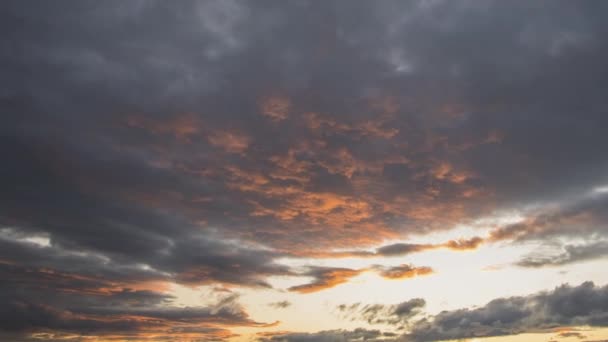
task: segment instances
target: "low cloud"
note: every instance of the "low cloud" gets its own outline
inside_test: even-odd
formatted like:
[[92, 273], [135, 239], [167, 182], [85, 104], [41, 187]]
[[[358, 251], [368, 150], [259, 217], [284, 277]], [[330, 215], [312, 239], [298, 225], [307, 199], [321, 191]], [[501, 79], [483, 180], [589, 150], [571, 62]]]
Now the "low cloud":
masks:
[[286, 300], [282, 300], [284, 301], [281, 301], [270, 303], [267, 305], [276, 309], [284, 309], [289, 307], [293, 304], [292, 303]]
[[404, 264], [396, 266], [391, 266], [373, 265], [368, 268], [354, 269], [331, 267], [311, 267], [305, 272], [296, 274], [299, 276], [305, 276], [314, 278], [310, 283], [293, 286], [288, 289], [289, 291], [303, 293], [312, 293], [331, 288], [345, 283], [364, 272], [371, 271], [375, 272], [383, 278], [392, 280], [413, 278], [419, 276], [429, 275], [435, 272], [433, 269], [425, 266], [421, 267], [417, 267], [409, 264]]
[[447, 249], [455, 251], [465, 251], [474, 250], [484, 243], [484, 239], [480, 237], [472, 237], [446, 241], [445, 243], [429, 244], [403, 243], [401, 242], [382, 246], [377, 248], [373, 251], [359, 250], [332, 252], [326, 252], [314, 253], [313, 256], [319, 258], [369, 258], [392, 257], [397, 257], [438, 249]]
[[446, 311], [414, 323], [410, 332], [402, 337], [407, 341], [425, 341], [446, 340], [508, 335], [530, 332], [548, 331], [560, 327], [590, 326], [597, 327], [603, 327], [608, 326], [608, 286], [600, 287], [596, 286], [591, 282], [586, 282], [578, 286], [563, 285], [548, 292], [543, 292], [527, 296], [495, 299], [483, 306], [477, 308]]
[[395, 305], [375, 304], [367, 304], [357, 303], [348, 305], [344, 304], [337, 306], [338, 312], [342, 317], [352, 321], [359, 320], [365, 321], [369, 324], [387, 324], [392, 325], [407, 326], [412, 319], [421, 313], [426, 304], [425, 300], [421, 298], [415, 298]]
[[[100, 291], [84, 288], [74, 292], [78, 283], [65, 284], [65, 276], [58, 276], [51, 273], [51, 277], [41, 278], [48, 270], [35, 271], [30, 270], [18, 277], [14, 273], [0, 287], [0, 301], [5, 304], [0, 308], [0, 331], [5, 332], [17, 340], [26, 339], [33, 334], [42, 334], [50, 332], [51, 336], [64, 334], [99, 339], [125, 339], [144, 340], [160, 331], [163, 338], [159, 336], [153, 338], [159, 340], [193, 338], [213, 340], [223, 339], [232, 335], [229, 329], [236, 326], [266, 327], [272, 324], [252, 320], [239, 303], [237, 296], [232, 295], [221, 298], [214, 304], [208, 306], [190, 307], [178, 307], [172, 305], [173, 297], [160, 292], [149, 290], [136, 290], [125, 288]], [[64, 289], [55, 288], [59, 284], [67, 287]]]
[[289, 333], [284, 333], [268, 337], [261, 337], [257, 340], [260, 342], [326, 342], [349, 341], [363, 341], [374, 342], [385, 341], [393, 338], [393, 334], [389, 333], [383, 333], [378, 330], [371, 330], [360, 328], [351, 331], [345, 330], [331, 330], [312, 333], [299, 333], [295, 332]]
[[608, 193], [588, 193], [564, 200], [553, 205], [540, 208], [533, 212], [529, 213], [527, 218], [523, 221], [498, 228], [490, 232], [488, 240], [493, 241], [513, 240], [518, 241], [541, 241], [547, 239], [560, 237], [567, 238], [588, 237], [594, 235], [598, 237], [607, 237], [608, 215], [605, 209], [608, 205]]
[[536, 253], [525, 256], [515, 263], [517, 266], [529, 268], [554, 267], [560, 266], [604, 258], [608, 257], [608, 241], [598, 241], [600, 242], [595, 242], [579, 244], [567, 244], [560, 247], [561, 252], [554, 254], [543, 253], [545, 254]]
[[358, 270], [343, 268], [319, 267], [313, 267], [309, 270], [301, 275], [313, 277], [313, 280], [309, 283], [290, 287], [288, 290], [293, 292], [306, 293], [311, 293], [335, 287], [336, 286], [345, 283], [350, 279], [360, 274], [365, 271], [364, 269]]
[[406, 279], [416, 277], [418, 276], [429, 275], [435, 272], [431, 267], [416, 267], [412, 265], [408, 264], [402, 264], [402, 265], [390, 267], [377, 266], [373, 267], [378, 271], [378, 274], [384, 278], [389, 279]]

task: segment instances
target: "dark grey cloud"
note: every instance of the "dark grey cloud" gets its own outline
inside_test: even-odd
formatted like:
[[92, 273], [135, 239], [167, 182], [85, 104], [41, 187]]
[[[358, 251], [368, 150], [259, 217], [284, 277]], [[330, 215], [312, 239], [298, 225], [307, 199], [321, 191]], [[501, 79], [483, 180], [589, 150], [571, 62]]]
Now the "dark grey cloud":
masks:
[[394, 244], [383, 246], [377, 249], [376, 253], [383, 256], [399, 256], [426, 250], [432, 248], [432, 246], [426, 245], [415, 244], [401, 243]]
[[569, 244], [562, 246], [556, 254], [541, 254], [537, 253], [525, 256], [515, 264], [522, 267], [535, 268], [554, 266], [560, 266], [608, 257], [608, 242], [603, 241], [580, 244]]
[[0, 244], [3, 248], [3, 261], [25, 267], [47, 268], [63, 272], [75, 273], [87, 276], [93, 276], [110, 281], [173, 281], [187, 284], [198, 285], [216, 282], [235, 285], [269, 287], [264, 278], [271, 275], [285, 275], [296, 274], [287, 267], [273, 262], [277, 254], [261, 250], [203, 238], [199, 235], [189, 236], [188, 240], [175, 240], [170, 248], [146, 259], [134, 259], [127, 261], [86, 249], [69, 249], [54, 245], [42, 246], [23, 239], [3, 239], [0, 234]]
[[55, 335], [67, 334], [71, 336], [134, 339], [144, 339], [150, 331], [164, 331], [165, 336], [157, 339], [180, 338], [181, 334], [190, 332], [189, 337], [214, 340], [221, 339], [231, 335], [229, 328], [235, 326], [267, 326], [267, 324], [252, 320], [237, 301], [238, 297], [231, 295], [220, 299], [216, 304], [204, 307], [180, 307], [173, 305], [174, 296], [165, 294], [162, 288], [151, 290], [130, 289], [128, 285], [80, 274], [59, 273], [50, 269], [37, 269], [1, 264], [0, 273], [5, 280], [0, 287], [0, 299], [3, 304], [0, 310], [0, 336], [26, 340], [34, 333], [48, 333]]
[[496, 229], [490, 233], [490, 239], [497, 241], [503, 240], [530, 241], [542, 241], [546, 239], [563, 238], [604, 238], [608, 232], [607, 216], [605, 209], [608, 204], [608, 194], [604, 191], [599, 191], [595, 188], [586, 190], [582, 195], [545, 206], [529, 213], [525, 220]]
[[412, 330], [402, 337], [407, 341], [429, 341], [459, 339], [479, 337], [509, 335], [527, 332], [549, 331], [555, 327], [583, 326], [604, 327], [608, 325], [608, 287], [595, 286], [592, 282], [587, 282], [575, 287], [564, 285], [556, 288], [552, 291], [535, 294], [523, 297], [513, 297], [496, 299], [478, 308], [444, 311], [432, 317], [414, 323]]
[[403, 329], [416, 317], [421, 314], [426, 304], [425, 300], [421, 298], [415, 298], [395, 305], [373, 304], [367, 304], [357, 303], [348, 305], [344, 304], [337, 306], [338, 312], [342, 317], [352, 321], [359, 320], [365, 321], [369, 324], [382, 324], [399, 325], [399, 329]]
[[[285, 267], [273, 266], [263, 271], [263, 262], [257, 257], [255, 251], [243, 254], [241, 249], [231, 246], [220, 248], [216, 245], [193, 240], [200, 247], [208, 246], [206, 250], [188, 251], [186, 243], [178, 243], [181, 253], [171, 253], [164, 259], [150, 259], [144, 264], [134, 261], [121, 263], [93, 251], [66, 249], [46, 244], [43, 238], [30, 236], [5, 229], [0, 236], [0, 248], [2, 255], [0, 262], [0, 275], [4, 280], [0, 287], [1, 316], [0, 335], [15, 341], [28, 340], [30, 335], [49, 332], [58, 339], [63, 334], [81, 336], [111, 336], [124, 339], [143, 340], [149, 331], [163, 331], [158, 340], [177, 339], [182, 335], [207, 340], [222, 340], [233, 335], [228, 328], [236, 326], [264, 326], [268, 324], [254, 321], [238, 303], [234, 295], [223, 298], [214, 306], [202, 307], [175, 307], [173, 295], [167, 294], [169, 282], [178, 282], [195, 285], [219, 283], [246, 286], [268, 286], [263, 279], [264, 274], [285, 271]], [[245, 271], [236, 271], [237, 267], [246, 267]], [[179, 257], [188, 258], [188, 262], [180, 260]]]
[[275, 302], [274, 302], [267, 304], [271, 307], [278, 309], [284, 309], [289, 307], [293, 304], [292, 303], [286, 300], [281, 301]]

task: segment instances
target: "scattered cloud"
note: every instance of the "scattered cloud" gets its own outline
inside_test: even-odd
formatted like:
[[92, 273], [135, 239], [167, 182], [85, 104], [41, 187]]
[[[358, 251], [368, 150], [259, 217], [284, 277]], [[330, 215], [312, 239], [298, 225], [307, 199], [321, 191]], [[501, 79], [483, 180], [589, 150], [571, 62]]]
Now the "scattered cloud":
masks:
[[313, 267], [308, 271], [301, 275], [313, 277], [313, 280], [309, 283], [290, 287], [289, 291], [305, 294], [306, 293], [311, 293], [335, 287], [336, 286], [345, 283], [350, 279], [360, 274], [365, 271], [364, 269], [358, 270], [343, 268], [319, 267]]
[[276, 309], [284, 309], [289, 307], [293, 304], [292, 303], [286, 300], [282, 300], [284, 301], [281, 301], [270, 303], [267, 305]]
[[377, 266], [375, 267], [381, 276], [388, 279], [406, 279], [415, 277], [420, 276], [428, 275], [434, 273], [433, 269], [429, 267], [417, 267], [407, 264], [402, 264], [402, 265], [391, 267], [387, 267]]
[[339, 314], [348, 319], [353, 320], [362, 320], [370, 324], [383, 324], [407, 326], [411, 320], [421, 314], [426, 304], [425, 300], [421, 298], [415, 298], [395, 305], [369, 304], [356, 303], [348, 305], [344, 304], [337, 306]]

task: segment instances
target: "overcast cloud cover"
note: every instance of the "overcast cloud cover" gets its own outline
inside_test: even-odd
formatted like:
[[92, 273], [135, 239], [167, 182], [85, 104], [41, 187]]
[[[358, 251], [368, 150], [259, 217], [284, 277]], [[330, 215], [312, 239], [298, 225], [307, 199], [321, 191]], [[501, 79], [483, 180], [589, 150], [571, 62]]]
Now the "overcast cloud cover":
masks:
[[[388, 280], [408, 281], [442, 271], [423, 264], [382, 265], [385, 259], [438, 250], [454, 253], [534, 243], [544, 248], [514, 260], [508, 267], [541, 269], [565, 267], [608, 257], [608, 2], [598, 1], [238, 1], [68, 0], [52, 1], [9, 0], [0, 2], [0, 338], [17, 341], [89, 338], [93, 340], [220, 340], [243, 337], [232, 331], [234, 327], [272, 327], [279, 323], [255, 320], [234, 291], [272, 289], [270, 277], [295, 278], [299, 283], [281, 290], [304, 296], [341, 285], [362, 274], [376, 274]], [[395, 330], [343, 329], [258, 335], [261, 340], [280, 341], [406, 340], [430, 341], [544, 331], [565, 326], [608, 327], [608, 296], [605, 285], [588, 283], [546, 287], [548, 292], [496, 299], [482, 307], [424, 314], [425, 299], [406, 298], [415, 312], [400, 312], [399, 302], [378, 309], [386, 318], [354, 311], [351, 315], [395, 326]], [[177, 306], [171, 285], [224, 287], [207, 306]], [[419, 244], [411, 239], [449, 231], [460, 224], [474, 226], [477, 235]], [[331, 267], [314, 262], [334, 258], [372, 259], [368, 268]], [[516, 211], [523, 218], [515, 223], [490, 220], [498, 214]], [[297, 303], [279, 298], [268, 303], [269, 310], [297, 307]], [[286, 258], [308, 261], [306, 269], [281, 262]]]

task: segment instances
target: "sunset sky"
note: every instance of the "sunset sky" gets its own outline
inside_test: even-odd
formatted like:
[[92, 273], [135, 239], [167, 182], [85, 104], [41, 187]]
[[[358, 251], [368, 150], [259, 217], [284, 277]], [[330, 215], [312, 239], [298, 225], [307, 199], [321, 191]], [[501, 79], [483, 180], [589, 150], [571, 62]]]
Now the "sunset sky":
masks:
[[392, 341], [545, 342], [608, 342], [608, 1], [364, 0], [316, 1], [260, 0], [248, 1], [62, 0], [54, 1], [3, 0], [0, 6], [0, 341], [162, 341], [303, 342]]

